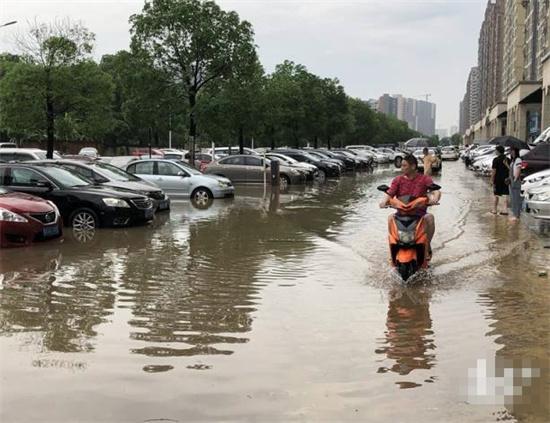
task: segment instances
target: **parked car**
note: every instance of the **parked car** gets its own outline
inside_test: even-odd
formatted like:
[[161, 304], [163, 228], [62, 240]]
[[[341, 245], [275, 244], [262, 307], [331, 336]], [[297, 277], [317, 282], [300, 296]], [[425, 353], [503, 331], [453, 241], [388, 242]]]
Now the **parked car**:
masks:
[[[418, 162], [418, 170], [422, 172], [424, 167], [423, 162], [423, 156], [424, 158], [423, 147], [422, 149], [418, 149], [413, 152], [413, 156], [417, 158]], [[440, 172], [442, 167], [441, 161], [438, 157], [438, 159], [434, 166], [432, 166], [432, 172]], [[436, 151], [432, 148], [429, 149], [429, 154], [435, 157], [437, 157], [437, 155]]]
[[319, 158], [309, 154], [308, 152], [300, 150], [286, 149], [279, 149], [274, 151], [275, 153], [279, 153], [292, 158], [300, 162], [307, 163], [315, 165], [318, 169], [318, 179], [323, 180], [327, 177], [339, 177], [341, 174], [341, 170], [340, 166], [328, 161], [324, 160], [320, 160]]
[[67, 160], [51, 160], [53, 161], [41, 162], [36, 163], [49, 163], [57, 165], [66, 169], [94, 183], [119, 190], [138, 193], [148, 197], [152, 200], [157, 211], [170, 210], [170, 200], [160, 188], [154, 184], [140, 178], [110, 164], [99, 161], [87, 160], [89, 161]]
[[533, 216], [534, 218], [539, 219], [550, 220], [550, 183], [547, 182], [536, 188], [531, 189], [528, 193], [525, 203], [525, 211]]
[[112, 165], [121, 169], [125, 169], [129, 163], [140, 160], [140, 158], [136, 156], [120, 156], [108, 157], [102, 156], [101, 159], [102, 162], [111, 164]]
[[88, 181], [58, 166], [49, 164], [37, 164], [14, 163], [0, 165], [0, 185], [13, 191], [21, 192], [37, 196], [52, 202], [57, 206], [65, 224], [77, 229], [88, 230], [103, 226], [123, 226], [150, 221], [154, 216], [153, 202], [145, 196], [134, 193], [119, 191], [113, 188], [93, 185]]
[[[205, 170], [207, 165], [214, 160], [221, 158], [221, 156], [215, 156], [212, 159], [212, 155], [208, 153], [196, 152], [195, 155], [195, 168], [199, 169], [202, 173]], [[184, 157], [184, 161], [189, 162], [190, 158], [191, 157], [189, 152], [187, 152]]]
[[318, 150], [308, 149], [307, 152], [314, 156], [318, 157], [319, 159], [329, 161], [336, 164], [340, 167], [342, 173], [347, 170], [353, 170], [354, 163], [350, 161], [347, 162], [342, 158], [335, 156], [330, 152], [326, 150]]
[[140, 147], [142, 148], [135, 148], [131, 151], [131, 155], [140, 158], [164, 158], [164, 153], [161, 149], [151, 148], [152, 149]]
[[[258, 155], [234, 155], [224, 157], [216, 161], [210, 163], [206, 168], [205, 173], [212, 175], [217, 175], [226, 177], [235, 183], [263, 183], [264, 177], [265, 169], [270, 167], [270, 160], [264, 159]], [[305, 182], [305, 174], [295, 168], [286, 166], [281, 164], [279, 168], [281, 187], [285, 188], [289, 185], [295, 185]], [[268, 173], [268, 182], [271, 179]]]
[[456, 148], [454, 147], [448, 146], [446, 147], [442, 147], [441, 152], [441, 159], [444, 160], [452, 160], [454, 161], [459, 159], [459, 154]]
[[522, 156], [522, 175], [525, 176], [550, 168], [550, 142], [544, 142], [537, 144], [537, 146]]
[[[215, 156], [217, 156], [221, 158], [230, 155], [236, 155], [240, 154], [238, 146], [228, 146], [224, 147], [215, 147], [214, 152]], [[259, 155], [256, 151], [250, 148], [244, 147], [243, 152], [244, 155]], [[203, 149], [202, 153], [212, 154], [212, 149], [208, 147], [207, 149]]]
[[85, 147], [81, 149], [78, 154], [80, 156], [84, 156], [92, 158], [98, 158], [99, 156], [98, 150], [96, 148], [92, 147]]
[[[6, 162], [14, 162], [34, 160], [46, 160], [47, 151], [33, 148], [4, 148], [0, 150], [0, 160]], [[62, 157], [54, 152], [53, 157], [59, 159]]]
[[189, 197], [194, 201], [200, 204], [207, 202], [215, 198], [224, 198], [233, 197], [235, 189], [231, 181], [227, 178], [213, 175], [206, 175], [184, 162], [171, 160], [159, 159], [146, 159], [130, 163], [127, 167], [126, 171], [139, 177], [160, 187], [171, 197]]
[[362, 169], [366, 169], [371, 167], [374, 161], [374, 160], [371, 154], [366, 155], [362, 155], [359, 151], [347, 149], [338, 149], [333, 151], [337, 154], [344, 154], [348, 156], [348, 157], [352, 157], [359, 161], [359, 164]]
[[542, 185], [542, 184], [550, 181], [550, 168], [545, 170], [535, 173], [523, 178], [521, 186], [521, 196], [525, 196], [527, 192]]
[[0, 149], [3, 148], [17, 148], [17, 144], [12, 142], [1, 142], [0, 145]]
[[267, 159], [271, 160], [276, 160], [280, 161], [283, 165], [296, 168], [303, 171], [306, 177], [306, 181], [312, 181], [318, 177], [318, 168], [310, 163], [300, 162], [290, 157], [286, 156], [282, 154], [270, 152], [266, 154]]
[[26, 246], [34, 242], [48, 240], [58, 238], [62, 235], [62, 218], [55, 204], [51, 202], [38, 197], [22, 193], [12, 192], [4, 188], [0, 187], [0, 248], [19, 246]]
[[550, 127], [547, 127], [546, 129], [542, 131], [540, 135], [532, 142], [533, 145], [537, 145], [544, 142], [550, 142]]

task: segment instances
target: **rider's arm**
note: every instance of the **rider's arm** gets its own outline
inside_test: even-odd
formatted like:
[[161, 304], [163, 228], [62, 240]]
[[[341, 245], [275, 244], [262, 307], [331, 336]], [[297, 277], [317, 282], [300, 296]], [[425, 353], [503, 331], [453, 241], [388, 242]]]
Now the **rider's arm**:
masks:
[[388, 206], [391, 198], [395, 196], [396, 195], [398, 191], [400, 177], [397, 177], [393, 179], [393, 180], [390, 187], [386, 192], [384, 196], [384, 199], [379, 203], [380, 208], [384, 208]]

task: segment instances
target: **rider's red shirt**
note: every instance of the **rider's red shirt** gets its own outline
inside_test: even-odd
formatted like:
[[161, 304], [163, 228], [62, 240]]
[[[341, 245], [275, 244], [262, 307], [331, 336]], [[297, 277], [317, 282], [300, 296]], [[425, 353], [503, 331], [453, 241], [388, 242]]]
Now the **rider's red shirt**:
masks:
[[[404, 175], [397, 176], [392, 182], [387, 194], [391, 197], [411, 196], [415, 198], [426, 196], [428, 192], [428, 187], [434, 183], [430, 176], [418, 173], [415, 177], [409, 178]], [[426, 210], [419, 210], [420, 214], [424, 214]]]

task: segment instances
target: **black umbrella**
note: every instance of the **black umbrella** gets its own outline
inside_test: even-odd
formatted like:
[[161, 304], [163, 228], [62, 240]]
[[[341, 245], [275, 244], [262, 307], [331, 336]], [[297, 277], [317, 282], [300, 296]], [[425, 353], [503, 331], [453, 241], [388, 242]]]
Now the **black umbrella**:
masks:
[[512, 136], [500, 136], [492, 139], [488, 144], [496, 145], [500, 145], [504, 147], [516, 148], [521, 150], [524, 149], [530, 149], [527, 143], [519, 139]]

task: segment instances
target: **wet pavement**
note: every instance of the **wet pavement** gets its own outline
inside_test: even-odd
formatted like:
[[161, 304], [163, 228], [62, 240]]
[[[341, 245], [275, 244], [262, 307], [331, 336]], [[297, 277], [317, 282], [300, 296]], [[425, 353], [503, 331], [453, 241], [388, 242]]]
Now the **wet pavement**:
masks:
[[379, 210], [377, 185], [389, 182], [396, 172], [390, 167], [320, 185], [293, 189], [284, 194], [263, 196], [262, 188], [239, 187], [235, 200], [216, 201], [208, 209], [197, 209], [188, 202], [174, 202], [172, 213], [159, 215], [153, 225], [119, 230], [101, 230], [89, 237], [75, 236], [68, 228], [65, 241], [0, 252], [0, 422], [148, 421], [377, 421], [462, 422], [512, 421], [543, 422], [550, 420], [550, 380], [548, 359], [550, 348], [550, 277], [538, 275], [550, 266], [550, 228], [532, 220], [511, 226], [505, 218], [489, 215], [488, 183], [466, 171], [461, 163], [445, 163], [442, 175], [435, 180], [443, 187], [442, 205], [433, 209], [437, 227], [431, 271], [415, 276], [412, 286], [404, 286], [389, 268], [386, 239], [387, 210]]

